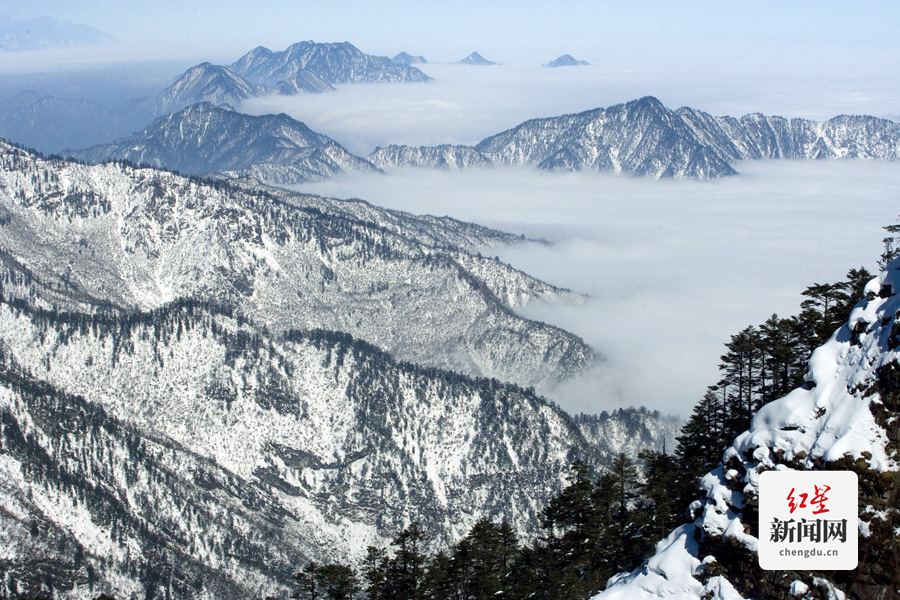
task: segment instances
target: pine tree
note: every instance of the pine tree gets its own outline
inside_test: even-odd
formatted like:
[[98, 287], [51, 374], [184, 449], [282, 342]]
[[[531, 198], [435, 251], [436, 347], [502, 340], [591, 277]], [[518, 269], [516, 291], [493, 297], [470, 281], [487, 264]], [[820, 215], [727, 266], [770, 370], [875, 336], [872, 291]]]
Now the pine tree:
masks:
[[390, 544], [396, 547], [395, 555], [387, 562], [385, 582], [386, 597], [396, 600], [418, 600], [421, 596], [426, 556], [420, 552], [424, 533], [417, 521], [405, 528]]
[[299, 586], [298, 590], [291, 595], [292, 598], [311, 600], [316, 600], [320, 597], [317, 576], [318, 565], [314, 562], [310, 562], [300, 571], [296, 573], [293, 577], [297, 582]]

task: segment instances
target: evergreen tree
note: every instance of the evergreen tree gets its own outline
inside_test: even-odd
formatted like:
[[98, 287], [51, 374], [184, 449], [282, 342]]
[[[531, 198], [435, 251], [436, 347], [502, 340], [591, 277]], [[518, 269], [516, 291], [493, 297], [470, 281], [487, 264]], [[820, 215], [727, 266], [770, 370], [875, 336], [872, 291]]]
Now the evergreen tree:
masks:
[[316, 600], [320, 597], [317, 575], [318, 565], [314, 562], [310, 562], [300, 571], [296, 573], [293, 577], [299, 585], [298, 590], [293, 593], [290, 597], [295, 598], [309, 600]]
[[649, 540], [663, 539], [675, 526], [685, 521], [685, 517], [680, 494], [677, 493], [679, 484], [678, 465], [675, 456], [653, 450], [640, 452], [639, 456], [644, 464], [644, 475], [645, 481], [641, 488], [641, 495], [645, 500], [644, 535]]
[[423, 578], [426, 556], [420, 552], [424, 533], [417, 521], [405, 528], [390, 544], [396, 547], [395, 555], [388, 561], [385, 576], [385, 588], [386, 597], [395, 600], [417, 600], [422, 597]]
[[366, 583], [367, 597], [371, 600], [382, 600], [387, 598], [387, 579], [388, 559], [386, 549], [369, 546], [365, 557], [362, 564], [362, 569], [363, 577]]
[[329, 600], [352, 600], [361, 590], [360, 582], [354, 570], [349, 566], [338, 564], [326, 564], [317, 568], [315, 573], [316, 581], [324, 596]]

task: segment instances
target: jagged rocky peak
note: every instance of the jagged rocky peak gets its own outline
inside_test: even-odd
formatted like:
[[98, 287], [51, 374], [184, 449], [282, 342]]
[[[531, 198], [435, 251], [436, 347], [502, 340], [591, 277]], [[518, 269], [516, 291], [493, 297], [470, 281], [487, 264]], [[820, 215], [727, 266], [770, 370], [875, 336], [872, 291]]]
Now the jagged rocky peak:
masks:
[[264, 182], [287, 184], [326, 178], [340, 172], [378, 170], [371, 163], [350, 153], [327, 136], [313, 131], [303, 123], [295, 120], [285, 114], [254, 116], [238, 113], [227, 105], [217, 107], [207, 102], [202, 102], [156, 120], [142, 131], [116, 142], [70, 153], [76, 158], [94, 163], [115, 159], [178, 171], [187, 174], [225, 173], [231, 176], [252, 176]]
[[407, 65], [422, 64], [427, 64], [428, 61], [422, 56], [414, 56], [409, 54], [404, 51], [398, 54], [391, 58], [391, 61], [395, 63]]
[[473, 52], [463, 59], [462, 59], [457, 63], [462, 64], [480, 66], [496, 65], [497, 63], [490, 61], [486, 59], [477, 52]]
[[564, 54], [547, 64], [546, 66], [553, 68], [569, 66], [587, 66], [591, 63], [583, 60], [578, 60], [568, 54]]
[[[900, 485], [900, 316], [900, 260], [895, 260], [865, 288], [866, 298], [853, 309], [848, 320], [810, 358], [806, 385], [762, 407], [753, 418], [749, 430], [739, 435], [725, 452], [721, 466], [705, 476], [701, 482], [704, 496], [691, 506], [695, 522], [678, 528], [657, 546], [655, 555], [639, 570], [612, 578], [608, 589], [595, 598], [602, 600], [633, 598], [714, 598], [722, 600], [759, 597], [850, 598], [889, 598], [895, 593], [900, 580], [895, 549], [900, 541], [900, 510], [896, 501]], [[859, 517], [851, 528], [859, 532], [861, 553], [865, 547], [865, 557], [853, 571], [761, 571], [758, 560], [759, 537], [767, 533], [758, 530], [759, 474], [769, 470], [792, 471], [849, 470], [859, 478]]]
[[270, 86], [277, 86], [283, 81], [292, 81], [304, 72], [312, 73], [329, 83], [422, 82], [430, 80], [426, 75], [414, 67], [393, 62], [388, 58], [365, 54], [349, 42], [335, 43], [317, 43], [310, 40], [293, 44], [283, 51], [273, 52], [261, 47], [252, 50], [230, 66], [232, 70], [251, 81]]

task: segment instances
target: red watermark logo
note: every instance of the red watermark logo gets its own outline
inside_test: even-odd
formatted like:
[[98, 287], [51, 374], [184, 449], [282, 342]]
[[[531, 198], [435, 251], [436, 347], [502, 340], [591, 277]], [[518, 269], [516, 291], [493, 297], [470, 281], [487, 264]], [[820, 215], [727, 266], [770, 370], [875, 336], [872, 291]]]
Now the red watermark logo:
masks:
[[848, 471], [783, 471], [762, 472], [759, 479], [759, 561], [762, 569], [779, 570], [807, 569], [824, 570], [847, 570], [856, 568], [858, 560], [858, 511], [857, 498], [858, 480], [855, 473]]

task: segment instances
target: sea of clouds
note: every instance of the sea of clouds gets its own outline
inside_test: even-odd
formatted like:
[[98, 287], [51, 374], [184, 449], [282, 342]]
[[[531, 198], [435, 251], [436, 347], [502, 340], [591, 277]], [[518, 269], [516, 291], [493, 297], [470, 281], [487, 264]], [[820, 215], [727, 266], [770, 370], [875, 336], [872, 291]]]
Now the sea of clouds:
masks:
[[555, 324], [584, 337], [604, 358], [603, 363], [580, 379], [546, 392], [570, 412], [593, 412], [637, 404], [684, 416], [719, 377], [717, 366], [729, 337], [747, 326], [759, 324], [775, 312], [784, 317], [798, 312], [802, 292], [808, 285], [842, 280], [848, 269], [863, 266], [875, 272], [884, 234], [882, 227], [896, 222], [900, 208], [900, 164], [883, 161], [745, 161], [736, 164], [741, 175], [711, 181], [657, 180], [591, 172], [563, 173], [513, 167], [462, 171], [443, 171], [415, 168], [395, 169], [384, 174], [350, 175], [324, 182], [296, 186], [302, 191], [342, 198], [360, 197], [381, 206], [413, 212], [449, 216], [548, 241], [552, 244], [529, 243], [485, 251], [536, 277], [590, 296], [584, 305], [532, 305], [521, 311], [526, 316]]

